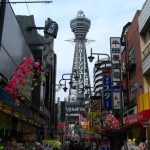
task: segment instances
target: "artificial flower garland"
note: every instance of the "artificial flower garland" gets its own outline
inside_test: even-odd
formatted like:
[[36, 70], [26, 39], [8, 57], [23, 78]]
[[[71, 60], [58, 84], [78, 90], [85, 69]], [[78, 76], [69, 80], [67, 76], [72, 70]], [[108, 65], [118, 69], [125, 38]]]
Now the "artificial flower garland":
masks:
[[[41, 64], [37, 61], [35, 61], [33, 57], [27, 57], [29, 58], [24, 58], [22, 64], [18, 64], [16, 71], [14, 72], [11, 79], [7, 81], [9, 82], [7, 84], [4, 88], [5, 92], [6, 91], [16, 100], [19, 95], [20, 97], [20, 91], [24, 91], [25, 89], [25, 83], [28, 83], [32, 81], [31, 79], [35, 80], [37, 79], [33, 77], [41, 76], [41, 70], [40, 68]], [[34, 86], [37, 86], [37, 82], [34, 82]], [[31, 90], [35, 89], [33, 88], [35, 87], [31, 87]], [[28, 95], [30, 94], [29, 92]], [[45, 80], [44, 78], [43, 80]]]
[[113, 129], [120, 126], [120, 123], [118, 119], [112, 114], [106, 114], [103, 124], [104, 129]]

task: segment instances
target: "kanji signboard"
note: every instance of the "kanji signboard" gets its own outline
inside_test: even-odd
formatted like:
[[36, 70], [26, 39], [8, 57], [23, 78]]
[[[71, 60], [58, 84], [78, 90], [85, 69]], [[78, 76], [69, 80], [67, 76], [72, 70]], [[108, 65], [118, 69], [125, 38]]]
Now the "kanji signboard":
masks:
[[58, 24], [54, 21], [50, 20], [49, 21], [45, 27], [44, 32], [46, 34], [53, 36], [55, 39], [57, 36], [58, 28]]
[[120, 81], [121, 74], [120, 73], [120, 66], [121, 54], [121, 50], [120, 37], [111, 37], [110, 40], [110, 49], [112, 64], [112, 69], [113, 67], [112, 72], [112, 81], [115, 82]]
[[[111, 37], [110, 40], [110, 51], [111, 55], [112, 67], [112, 80], [113, 84], [114, 82], [118, 83], [116, 82], [121, 82], [121, 44], [120, 37]], [[121, 95], [120, 88], [118, 87], [113, 87], [112, 95], [113, 103], [113, 109], [121, 109]]]
[[108, 110], [112, 109], [112, 105], [111, 92], [111, 77], [109, 76], [104, 75], [103, 78], [103, 108], [104, 110]]

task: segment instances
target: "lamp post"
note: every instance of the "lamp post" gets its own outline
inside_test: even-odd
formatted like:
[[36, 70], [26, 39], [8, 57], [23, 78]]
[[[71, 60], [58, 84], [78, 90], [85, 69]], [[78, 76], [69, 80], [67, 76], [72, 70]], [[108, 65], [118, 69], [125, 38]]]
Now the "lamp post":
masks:
[[[68, 80], [70, 80], [69, 84], [71, 88], [73, 84], [72, 78], [71, 80], [72, 75], [74, 74], [70, 73], [66, 73], [62, 75], [62, 78], [59, 82], [60, 87], [61, 86], [65, 86], [63, 88], [64, 92], [66, 92], [68, 88], [67, 89], [66, 82]], [[78, 77], [76, 73], [74, 77], [75, 81], [79, 80], [78, 79]], [[65, 81], [64, 85], [63, 83], [62, 85], [61, 81]], [[68, 74], [70, 77], [70, 78], [67, 78]]]
[[[64, 92], [67, 92], [67, 88], [68, 90], [67, 85], [67, 80], [70, 86], [71, 89], [73, 85], [73, 83], [77, 81], [79, 77], [78, 78], [77, 73], [73, 74], [74, 73], [64, 73], [62, 76], [62, 78], [59, 82], [59, 83], [61, 87], [64, 86], [63, 88]], [[69, 124], [70, 118], [69, 120], [70, 116], [70, 112], [68, 111], [70, 111], [68, 106], [71, 106], [69, 104], [70, 102], [70, 95], [69, 93], [68, 101], [69, 103], [66, 103], [66, 107], [68, 112], [67, 113], [65, 120], [67, 123], [68, 121], [68, 127], [69, 129]], [[74, 80], [72, 77], [74, 74]], [[63, 85], [62, 83], [63, 80]], [[70, 93], [70, 90], [69, 91]]]
[[98, 64], [95, 66], [98, 68], [100, 67], [98, 67], [100, 62], [99, 57], [100, 55], [107, 56], [107, 59], [102, 61], [105, 65], [105, 69], [106, 67], [106, 63], [110, 62], [110, 56], [108, 54], [104, 53], [93, 53], [92, 51], [92, 47], [91, 49], [91, 53], [89, 57], [88, 58], [91, 63], [95, 57], [92, 55], [97, 55], [98, 57]]
[[99, 56], [102, 55], [107, 56], [108, 57], [107, 61], [110, 60], [110, 56], [108, 54], [102, 53], [93, 53], [92, 51], [92, 47], [91, 50], [91, 54], [88, 58], [91, 63], [95, 57], [92, 55], [97, 55], [98, 57], [98, 62], [99, 60]]
[[[120, 102], [121, 116], [120, 115], [121, 123], [121, 144], [123, 144], [123, 107], [122, 92], [122, 79], [121, 72], [122, 68], [120, 60], [114, 60], [120, 63], [114, 63], [114, 65], [110, 59], [109, 55], [108, 54], [98, 53], [93, 53], [91, 48], [91, 54], [88, 58], [90, 62], [92, 62], [94, 58], [92, 55], [98, 55], [98, 64], [99, 62], [99, 55], [105, 55], [109, 58], [105, 61], [104, 60], [105, 63], [109, 61], [110, 60], [111, 65], [111, 69], [113, 69], [117, 66], [115, 65], [118, 65], [119, 73], [119, 78], [120, 92]], [[105, 66], [106, 68], [106, 63]]]

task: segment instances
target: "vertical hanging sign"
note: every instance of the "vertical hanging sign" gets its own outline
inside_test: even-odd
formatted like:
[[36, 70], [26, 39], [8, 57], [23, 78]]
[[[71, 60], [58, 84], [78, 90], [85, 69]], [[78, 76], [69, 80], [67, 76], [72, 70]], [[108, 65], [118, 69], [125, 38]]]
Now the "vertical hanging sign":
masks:
[[120, 66], [121, 54], [121, 50], [120, 37], [111, 37], [110, 40], [110, 50], [112, 65], [113, 70], [112, 71], [112, 80], [113, 82], [117, 82], [120, 81], [121, 77], [120, 70]]
[[[110, 50], [112, 65], [112, 82], [118, 83], [116, 82], [121, 82], [121, 61], [120, 63], [121, 59], [121, 46], [120, 37], [111, 37], [110, 40]], [[112, 90], [113, 88], [112, 92], [113, 98], [112, 96], [113, 102], [113, 109], [121, 109], [121, 104], [120, 106], [121, 102], [121, 92], [119, 92], [120, 90], [120, 88], [116, 90], [116, 86], [115, 88], [113, 85]], [[119, 84], [120, 86], [120, 83]]]
[[112, 109], [112, 105], [111, 92], [111, 78], [112, 77], [105, 75], [103, 77], [103, 109], [107, 111], [107, 110], [111, 110]]

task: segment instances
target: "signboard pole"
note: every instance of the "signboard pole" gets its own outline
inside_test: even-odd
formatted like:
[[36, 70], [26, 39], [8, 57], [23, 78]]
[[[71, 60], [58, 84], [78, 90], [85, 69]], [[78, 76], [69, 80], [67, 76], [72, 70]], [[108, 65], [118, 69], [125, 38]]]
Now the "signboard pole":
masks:
[[115, 86], [113, 85], [113, 89], [112, 93], [113, 97], [113, 109], [116, 110], [120, 109], [120, 113], [121, 113], [120, 117], [121, 127], [121, 141], [123, 145], [123, 107], [122, 90], [122, 80], [121, 71], [122, 67], [121, 62], [121, 42], [120, 37], [111, 37], [110, 40], [110, 49], [112, 65], [112, 82], [117, 83], [119, 83], [119, 86], [116, 86], [119, 90], [115, 90]]

